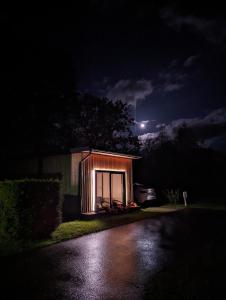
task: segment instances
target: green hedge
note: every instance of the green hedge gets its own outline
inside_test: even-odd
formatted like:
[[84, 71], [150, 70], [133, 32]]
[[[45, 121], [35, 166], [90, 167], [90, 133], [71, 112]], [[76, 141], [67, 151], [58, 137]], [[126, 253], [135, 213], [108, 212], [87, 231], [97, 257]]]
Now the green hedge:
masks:
[[61, 209], [62, 205], [60, 195], [60, 182], [57, 180], [47, 179], [49, 180], [41, 179], [25, 179], [21, 180], [8, 180], [0, 182], [0, 242], [15, 240], [36, 239], [49, 236], [52, 231], [61, 223]]

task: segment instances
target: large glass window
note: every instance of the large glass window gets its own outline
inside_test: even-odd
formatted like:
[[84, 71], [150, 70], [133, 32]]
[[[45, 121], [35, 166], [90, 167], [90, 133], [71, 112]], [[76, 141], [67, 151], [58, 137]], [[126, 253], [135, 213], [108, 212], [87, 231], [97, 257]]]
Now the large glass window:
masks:
[[111, 196], [112, 204], [114, 205], [118, 205], [123, 204], [123, 174], [116, 174], [112, 173], [111, 176]]
[[103, 171], [96, 171], [96, 201], [97, 209], [100, 209], [99, 210], [108, 208], [112, 206], [122, 205], [124, 200], [125, 187], [124, 186], [124, 173], [120, 173]]

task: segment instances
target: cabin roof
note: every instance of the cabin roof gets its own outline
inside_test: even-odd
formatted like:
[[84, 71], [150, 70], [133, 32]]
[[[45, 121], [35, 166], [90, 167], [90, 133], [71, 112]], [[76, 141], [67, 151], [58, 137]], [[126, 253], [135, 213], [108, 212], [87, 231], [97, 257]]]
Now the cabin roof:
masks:
[[[42, 157], [56, 156], [61, 155], [69, 155], [72, 153], [89, 153], [89, 152], [94, 154], [107, 155], [111, 156], [118, 157], [133, 159], [139, 159], [142, 157], [134, 155], [122, 153], [106, 151], [104, 150], [94, 149], [86, 147], [80, 147], [78, 148], [73, 148], [69, 150], [59, 151], [51, 151], [44, 153], [42, 153]], [[25, 155], [15, 155], [12, 157], [11, 158], [16, 160], [37, 158], [38, 156], [34, 154], [32, 155], [27, 155], [23, 154]]]
[[81, 152], [86, 153], [90, 153], [102, 155], [105, 155], [119, 157], [133, 159], [139, 159], [142, 157], [129, 154], [113, 152], [102, 150], [86, 148], [73, 148], [72, 150], [71, 148], [71, 153], [79, 153]]

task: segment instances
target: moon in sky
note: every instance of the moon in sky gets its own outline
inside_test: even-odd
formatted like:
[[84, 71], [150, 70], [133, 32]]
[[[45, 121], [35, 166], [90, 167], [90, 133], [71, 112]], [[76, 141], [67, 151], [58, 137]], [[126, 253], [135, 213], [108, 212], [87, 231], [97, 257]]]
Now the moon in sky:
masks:
[[140, 128], [144, 129], [145, 128], [145, 124], [143, 123], [141, 123], [140, 126]]

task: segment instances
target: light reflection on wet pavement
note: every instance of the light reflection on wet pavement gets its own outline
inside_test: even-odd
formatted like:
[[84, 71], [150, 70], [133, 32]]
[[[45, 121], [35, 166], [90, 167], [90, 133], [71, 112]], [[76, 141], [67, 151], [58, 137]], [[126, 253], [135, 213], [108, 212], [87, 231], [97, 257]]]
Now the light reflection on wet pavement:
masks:
[[169, 239], [167, 237], [173, 230], [174, 225], [173, 216], [163, 216], [118, 227], [57, 244], [26, 255], [19, 259], [15, 257], [11, 259], [7, 264], [7, 271], [4, 271], [6, 282], [15, 288], [11, 289], [5, 285], [4, 299], [9, 299], [13, 298], [13, 294], [18, 295], [13, 299], [109, 299], [142, 299], [144, 290], [145, 282], [166, 264], [171, 260], [172, 256]]

